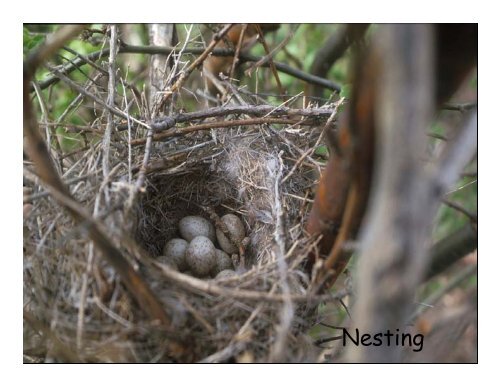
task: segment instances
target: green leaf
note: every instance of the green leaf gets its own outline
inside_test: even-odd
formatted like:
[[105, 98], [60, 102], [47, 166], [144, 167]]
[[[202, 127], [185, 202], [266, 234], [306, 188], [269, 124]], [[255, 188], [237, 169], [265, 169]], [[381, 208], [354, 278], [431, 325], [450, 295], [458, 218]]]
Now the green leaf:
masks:
[[31, 34], [28, 29], [24, 27], [23, 30], [23, 54], [25, 55], [30, 51], [40, 45], [44, 40], [44, 36], [37, 34]]
[[351, 91], [352, 85], [350, 84], [344, 84], [346, 85], [342, 86], [340, 93], [340, 97], [345, 97], [343, 98], [349, 99], [350, 95], [351, 95]]
[[314, 154], [323, 157], [327, 157], [328, 155], [328, 149], [326, 145], [322, 145], [316, 148]]

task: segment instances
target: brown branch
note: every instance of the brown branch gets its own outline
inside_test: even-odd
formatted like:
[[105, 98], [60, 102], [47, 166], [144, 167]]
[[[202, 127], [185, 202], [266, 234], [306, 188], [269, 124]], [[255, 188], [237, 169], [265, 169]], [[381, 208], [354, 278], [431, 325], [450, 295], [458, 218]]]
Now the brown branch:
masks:
[[[116, 65], [117, 43], [118, 36], [117, 35], [117, 25], [111, 25], [110, 28], [111, 32], [110, 39], [110, 52], [108, 64], [108, 95], [106, 104], [110, 106], [115, 106], [116, 82]], [[103, 153], [102, 160], [102, 165], [103, 175], [106, 180], [110, 169], [109, 162], [109, 158], [111, 139], [112, 132], [114, 131], [114, 126], [113, 115], [110, 109], [107, 112], [107, 123], [103, 138], [102, 139], [102, 149]]]
[[337, 293], [333, 293], [322, 295], [304, 295], [288, 294], [290, 295], [268, 293], [268, 292], [248, 290], [217, 285], [213, 280], [208, 281], [196, 278], [173, 270], [166, 265], [151, 260], [151, 264], [159, 270], [167, 278], [175, 282], [181, 286], [193, 292], [211, 295], [226, 297], [233, 299], [274, 302], [281, 303], [287, 300], [303, 303], [316, 302], [323, 302], [334, 301], [345, 297], [348, 291], [340, 291]]
[[[376, 85], [377, 79], [373, 74], [378, 70], [378, 63], [372, 55], [358, 57], [355, 73], [356, 75], [352, 98], [352, 105], [344, 113], [338, 135], [330, 130], [326, 131], [333, 153], [319, 187], [308, 225], [309, 232], [322, 233], [321, 251], [328, 255], [321, 270], [316, 277], [315, 283], [324, 282], [323, 290], [334, 284], [349, 262], [352, 252], [346, 250], [345, 245], [357, 236], [367, 205], [371, 191], [371, 184], [374, 154], [375, 134], [375, 117]], [[326, 276], [330, 276], [330, 280], [324, 280]]]
[[[313, 125], [317, 122], [310, 120], [305, 120], [303, 121], [295, 119], [277, 118], [253, 118], [249, 119], [235, 120], [223, 121], [219, 121], [196, 125], [189, 126], [181, 128], [172, 128], [168, 131], [151, 136], [153, 141], [159, 141], [168, 138], [182, 135], [193, 132], [215, 128], [220, 128], [255, 125], [266, 124], [290, 124]], [[134, 146], [145, 144], [147, 139], [141, 138], [130, 141], [130, 144]]]
[[466, 209], [462, 206], [456, 203], [446, 199], [443, 199], [442, 202], [446, 205], [455, 210], [461, 213], [467, 217], [470, 221], [476, 224], [477, 224], [477, 214], [473, 213], [472, 213]]
[[470, 224], [467, 224], [463, 227], [439, 241], [431, 248], [430, 255], [430, 264], [427, 269], [424, 280], [428, 280], [444, 271], [453, 264], [477, 248], [477, 230], [473, 228]]
[[275, 117], [279, 116], [296, 117], [305, 117], [319, 119], [328, 119], [336, 109], [324, 108], [295, 109], [284, 106], [260, 105], [252, 106], [230, 106], [218, 107], [187, 113], [182, 113], [171, 116], [158, 119], [150, 124], [157, 130], [163, 130], [168, 129], [179, 123], [183, 123], [208, 118], [243, 114], [257, 116], [266, 116]]
[[[359, 330], [369, 334], [384, 330], [394, 331], [404, 327], [410, 314], [415, 292], [426, 271], [428, 259], [427, 247], [434, 216], [443, 194], [455, 181], [477, 150], [477, 117], [474, 113], [454, 140], [449, 140], [440, 161], [426, 168], [421, 165], [427, 142], [425, 130], [430, 124], [436, 109], [456, 90], [475, 64], [477, 52], [477, 26], [471, 24], [437, 25], [385, 25], [376, 30], [372, 48], [381, 67], [372, 75], [377, 79], [376, 116], [377, 142], [372, 200], [365, 216], [361, 240], [361, 254], [358, 267], [358, 300], [355, 305], [354, 319]], [[401, 358], [402, 348], [387, 344], [377, 347], [348, 347], [347, 360], [355, 362], [398, 362]]]
[[241, 50], [241, 49], [243, 42], [244, 37], [248, 27], [248, 24], [243, 24], [238, 41], [236, 48], [234, 57], [229, 76], [230, 79], [233, 79], [235, 70], [237, 65], [239, 61], [239, 57]]
[[[272, 58], [271, 52], [264, 37], [264, 35], [261, 28], [259, 24], [255, 24], [256, 28], [258, 32], [258, 39], [259, 41], [262, 45], [266, 53], [266, 63], [268, 62], [271, 70], [275, 78], [278, 88], [279, 92], [283, 95], [286, 94], [281, 83], [276, 67]], [[263, 61], [261, 59], [258, 63]], [[286, 100], [286, 97], [282, 97]]]
[[293, 37], [298, 27], [297, 25], [294, 30], [289, 32], [288, 34], [272, 51], [250, 66], [246, 71], [247, 74], [251, 74], [255, 69], [267, 63], [268, 61], [273, 59], [279, 51], [283, 49], [289, 42]]
[[[330, 36], [321, 48], [317, 52], [310, 70], [311, 74], [325, 78], [337, 60], [341, 58], [349, 47], [354, 43], [360, 41], [363, 37], [369, 25], [367, 24], [349, 24], [340, 27], [334, 34]], [[323, 86], [315, 85], [312, 91], [312, 95], [316, 97], [323, 97]]]
[[[439, 200], [432, 201], [429, 196], [429, 184], [419, 158], [425, 151], [426, 139], [425, 130], [430, 123], [434, 112], [433, 93], [433, 43], [432, 27], [428, 25], [395, 25], [382, 25], [374, 38], [370, 56], [378, 63], [370, 77], [375, 80], [375, 120], [377, 136], [375, 166], [372, 199], [366, 215], [361, 237], [361, 254], [358, 267], [357, 291], [358, 299], [354, 308], [353, 318], [357, 328], [365, 333], [373, 333], [386, 330], [393, 331], [404, 326], [411, 310], [414, 294], [425, 268], [426, 260], [425, 248], [434, 211]], [[383, 343], [377, 347], [348, 347], [347, 359], [352, 362], [398, 362], [403, 348]]]

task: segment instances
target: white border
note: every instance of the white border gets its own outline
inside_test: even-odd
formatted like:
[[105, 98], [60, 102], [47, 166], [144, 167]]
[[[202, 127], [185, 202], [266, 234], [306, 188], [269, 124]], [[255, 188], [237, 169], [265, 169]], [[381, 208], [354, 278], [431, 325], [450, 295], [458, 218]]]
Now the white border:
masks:
[[[494, 8], [469, 1], [421, 1], [409, 3], [404, 1], [350, 2], [317, 1], [293, 2], [252, 1], [248, 3], [223, 1], [211, 2], [208, 9], [205, 1], [178, 2], [172, 12], [172, 1], [109, 2], [91, 0], [83, 2], [60, 2], [50, 1], [9, 3], [4, 5], [2, 18], [4, 53], [2, 61], [3, 88], [1, 94], [3, 147], [1, 152], [4, 182], [2, 192], [2, 239], [6, 245], [1, 258], [2, 314], [1, 343], [1, 359], [3, 378], [19, 384], [88, 385], [90, 380], [101, 384], [136, 385], [157, 384], [233, 384], [255, 386], [256, 382], [310, 385], [335, 384], [388, 384], [420, 385], [423, 377], [436, 384], [443, 382], [456, 385], [477, 383], [478, 377], [494, 369], [498, 355], [497, 319], [493, 313], [498, 307], [499, 246], [493, 243], [498, 239], [498, 171], [500, 163], [495, 155], [499, 154], [498, 93], [499, 63], [497, 51], [499, 34], [498, 23], [494, 18], [498, 13]], [[367, 22], [479, 22], [479, 159], [480, 173], [483, 177], [479, 186], [480, 229], [479, 244], [479, 340], [480, 366], [380, 366], [361, 365], [338, 366], [318, 365], [187, 366], [128, 366], [124, 365], [106, 366], [21, 366], [22, 346], [21, 306], [22, 302], [22, 264], [21, 247], [22, 241], [20, 184], [22, 172], [21, 159], [21, 67], [21, 23], [26, 22], [99, 22], [114, 22]]]

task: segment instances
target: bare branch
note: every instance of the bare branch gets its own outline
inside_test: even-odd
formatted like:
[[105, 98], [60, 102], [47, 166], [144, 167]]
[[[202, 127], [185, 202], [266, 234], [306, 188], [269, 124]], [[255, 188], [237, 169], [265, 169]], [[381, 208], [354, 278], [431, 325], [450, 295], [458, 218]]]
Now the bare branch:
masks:
[[[150, 59], [149, 76], [150, 87], [149, 102], [152, 118], [160, 113], [157, 107], [160, 99], [161, 99], [161, 94], [157, 93], [164, 90], [166, 86], [166, 82], [170, 68], [171, 59], [162, 55], [152, 55]], [[174, 24], [148, 24], [150, 44], [162, 47], [171, 46], [175, 46], [176, 42], [176, 32]]]
[[476, 224], [477, 224], [477, 214], [472, 213], [466, 209], [462, 206], [456, 203], [446, 199], [443, 199], [442, 202], [446, 205], [460, 213], [464, 215], [472, 222]]
[[[365, 24], [347, 24], [349, 25], [340, 26], [336, 32], [330, 36], [321, 48], [317, 52], [313, 63], [310, 70], [311, 74], [324, 78], [327, 76], [328, 72], [333, 66], [337, 60], [343, 56], [345, 52], [353, 43], [362, 39], [369, 25]], [[322, 97], [323, 93], [323, 88], [319, 85], [315, 85], [311, 94], [317, 97]]]
[[428, 280], [433, 277], [441, 273], [453, 264], [475, 249], [477, 248], [477, 231], [469, 224], [466, 225], [436, 243], [430, 250], [430, 264], [426, 271], [424, 280]]
[[[115, 103], [116, 85], [116, 65], [115, 63], [117, 51], [117, 25], [111, 25], [110, 28], [111, 32], [110, 41], [110, 52], [108, 64], [108, 96], [106, 104], [113, 107]], [[104, 135], [102, 141], [103, 157], [102, 162], [104, 179], [109, 173], [109, 156], [111, 137], [114, 127], [113, 115], [110, 109], [107, 113], [107, 123]]]
[[[204, 124], [194, 125], [181, 128], [172, 128], [168, 131], [151, 136], [153, 141], [158, 141], [163, 140], [166, 138], [178, 136], [193, 132], [215, 128], [219, 128], [243, 126], [266, 124], [290, 124], [313, 125], [317, 122], [313, 120], [302, 120], [282, 118], [253, 118], [249, 119], [221, 121], [212, 122]], [[144, 139], [140, 139], [132, 140], [131, 143], [134, 146], [141, 145], [147, 142], [148, 138]]]
[[[273, 62], [277, 70], [287, 74], [311, 84], [315, 84], [333, 91], [340, 92], [342, 86], [325, 78], [313, 75], [279, 62]], [[119, 49], [119, 53], [140, 53], [153, 55], [158, 54], [168, 55], [172, 53], [179, 54], [180, 50], [172, 47], [138, 46], [128, 45], [122, 42]], [[57, 69], [62, 74], [66, 75], [82, 65], [86, 64], [86, 61], [78, 58], [76, 60]], [[240, 53], [239, 58], [240, 62], [257, 62], [263, 58], [246, 53]], [[210, 55], [219, 56], [233, 56], [235, 52], [230, 49], [224, 49], [214, 48]], [[42, 90], [58, 82], [59, 78], [56, 76], [51, 76], [39, 83]], [[106, 49], [92, 53], [87, 56], [87, 60], [94, 61], [103, 56], [109, 55], [109, 49]], [[203, 53], [205, 49], [193, 48], [187, 48], [181, 52], [184, 54], [193, 54], [198, 55]], [[269, 67], [269, 62], [264, 62], [261, 66]]]
[[457, 179], [462, 171], [477, 151], [477, 110], [470, 115], [470, 116], [456, 137], [453, 141], [449, 141], [441, 158], [433, 172], [436, 192], [439, 196], [445, 192]]
[[276, 117], [280, 116], [295, 117], [305, 117], [321, 119], [329, 118], [337, 109], [323, 108], [295, 109], [284, 106], [260, 105], [254, 105], [250, 106], [230, 106], [218, 107], [187, 113], [182, 113], [171, 116], [158, 119], [150, 124], [157, 130], [163, 130], [168, 129], [179, 123], [183, 123], [207, 118], [241, 114], [257, 116], [265, 116]]
[[458, 111], [462, 112], [463, 113], [474, 109], [477, 108], [477, 101], [475, 102], [455, 103], [445, 103], [442, 108], [445, 110]]
[[[373, 54], [381, 60], [379, 80], [377, 127], [381, 137], [377, 139], [377, 155], [373, 198], [367, 213], [361, 236], [361, 252], [357, 285], [359, 297], [354, 310], [354, 319], [358, 330], [371, 334], [387, 330], [393, 331], [404, 326], [410, 311], [414, 293], [425, 267], [426, 258], [425, 247], [433, 212], [438, 202], [429, 201], [428, 187], [419, 159], [425, 148], [425, 130], [433, 115], [432, 98], [432, 28], [428, 25], [388, 25], [381, 27], [374, 41]], [[402, 348], [383, 344], [378, 347], [349, 347], [347, 355], [350, 362], [399, 362]]]

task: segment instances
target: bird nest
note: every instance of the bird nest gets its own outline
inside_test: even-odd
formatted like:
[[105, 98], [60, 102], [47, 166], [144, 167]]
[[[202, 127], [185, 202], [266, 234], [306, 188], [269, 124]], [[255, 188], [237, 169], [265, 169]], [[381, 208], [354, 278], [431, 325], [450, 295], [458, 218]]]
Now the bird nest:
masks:
[[[85, 221], [77, 223], [39, 186], [37, 178], [25, 172], [25, 183], [31, 190], [29, 201], [32, 206], [24, 221], [24, 331], [25, 359], [63, 362], [74, 361], [99, 362], [140, 362], [317, 361], [319, 353], [308, 334], [316, 319], [318, 304], [335, 300], [333, 295], [317, 295], [303, 267], [308, 255], [314, 252], [316, 241], [304, 232], [305, 219], [311, 204], [311, 196], [321, 167], [313, 151], [321, 142], [321, 128], [261, 124], [254, 126], [214, 129], [176, 136], [164, 142], [156, 141], [144, 146], [117, 146], [110, 151], [110, 171], [103, 180], [100, 168], [100, 147], [92, 147], [72, 166], [70, 178], [66, 180], [75, 199], [84, 206], [93, 210], [93, 216], [158, 299], [168, 316], [168, 324], [153, 320], [125, 286], [113, 266], [90, 240]], [[227, 213], [235, 214], [243, 221], [248, 239], [239, 249], [237, 275], [222, 279], [192, 277], [158, 261], [165, 243], [178, 235], [178, 221], [186, 215], [199, 215], [212, 221]]]

